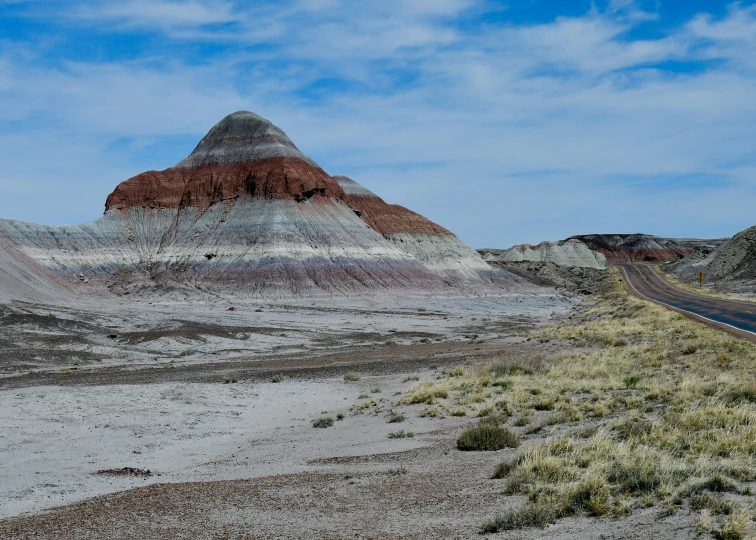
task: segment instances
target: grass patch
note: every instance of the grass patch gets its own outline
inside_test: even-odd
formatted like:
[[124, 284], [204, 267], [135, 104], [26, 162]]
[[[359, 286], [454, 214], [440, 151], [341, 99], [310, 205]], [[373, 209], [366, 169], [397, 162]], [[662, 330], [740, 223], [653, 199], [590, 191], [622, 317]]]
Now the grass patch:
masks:
[[409, 431], [399, 430], [400, 431], [389, 433], [386, 437], [390, 439], [409, 438], [413, 438], [414, 436], [414, 432]]
[[325, 428], [332, 427], [334, 423], [333, 418], [329, 417], [320, 417], [312, 422], [312, 427], [317, 428]]
[[[719, 538], [744, 538], [751, 519], [738, 508], [736, 498], [749, 490], [743, 484], [756, 479], [756, 346], [687, 319], [660, 306], [628, 296], [616, 269], [609, 270], [614, 290], [601, 296], [596, 304], [573, 317], [572, 322], [548, 326], [531, 335], [531, 339], [565, 342], [561, 351], [549, 357], [537, 356], [495, 360], [488, 364], [466, 368], [465, 376], [446, 383], [450, 405], [474, 403], [477, 411], [492, 405], [502, 396], [487, 389], [503, 388], [509, 410], [516, 412], [515, 426], [527, 426], [534, 411], [553, 410], [552, 417], [544, 419], [537, 413], [537, 427], [523, 437], [543, 437], [542, 426], [586, 419], [591, 425], [529, 446], [516, 458], [493, 465], [493, 477], [501, 480], [503, 493], [526, 496], [530, 502], [520, 510], [506, 512], [486, 523], [486, 532], [538, 525], [548, 521], [530, 520], [527, 516], [537, 508], [552, 520], [571, 515], [617, 516], [653, 505], [668, 515], [687, 505], [701, 513], [702, 526]], [[508, 381], [506, 387], [494, 386], [500, 380]]]
[[544, 528], [548, 525], [556, 521], [557, 516], [554, 510], [550, 507], [546, 505], [536, 504], [527, 504], [523, 508], [516, 510], [508, 510], [495, 518], [484, 523], [481, 529], [481, 534], [490, 534], [497, 533], [501, 531], [515, 530], [530, 527]]
[[520, 439], [506, 428], [501, 426], [494, 422], [480, 422], [477, 426], [464, 430], [457, 440], [457, 449], [464, 451], [494, 451], [506, 448], [516, 448], [520, 443]]
[[548, 364], [544, 356], [533, 356], [502, 359], [494, 362], [490, 368], [490, 372], [496, 377], [521, 374], [530, 375], [544, 371], [548, 368]]
[[348, 382], [355, 382], [361, 380], [361, 375], [357, 372], [351, 371], [344, 374], [343, 379]]
[[388, 423], [397, 423], [404, 422], [406, 418], [403, 414], [393, 413], [389, 416], [388, 421]]
[[388, 470], [387, 473], [390, 476], [400, 476], [408, 474], [409, 471], [403, 465], [396, 468]]
[[752, 404], [756, 403], [756, 381], [752, 381], [746, 384], [737, 386], [731, 389], [724, 395], [725, 399], [731, 403], [748, 403]]
[[421, 383], [408, 391], [402, 401], [407, 404], [416, 404], [420, 403], [433, 404], [435, 398], [448, 398], [449, 393], [449, 389], [442, 385], [431, 383]]
[[744, 511], [740, 511], [727, 517], [722, 526], [714, 535], [718, 540], [739, 540], [746, 537], [750, 524], [750, 516]]
[[720, 495], [715, 495], [713, 496], [707, 493], [704, 493], [693, 496], [691, 503], [692, 510], [701, 510], [706, 509], [711, 514], [729, 515], [733, 512], [734, 508], [731, 502], [727, 501]]

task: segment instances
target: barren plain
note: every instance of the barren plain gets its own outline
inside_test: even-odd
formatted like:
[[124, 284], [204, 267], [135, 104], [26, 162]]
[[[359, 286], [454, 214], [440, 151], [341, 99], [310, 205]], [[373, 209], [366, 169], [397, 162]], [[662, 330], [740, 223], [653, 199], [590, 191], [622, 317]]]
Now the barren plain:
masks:
[[[745, 538], [752, 527], [756, 412], [753, 384], [756, 347], [630, 296], [611, 270], [604, 294], [584, 301], [546, 294], [480, 298], [405, 298], [364, 308], [355, 299], [329, 306], [264, 303], [196, 311], [184, 309], [180, 321], [160, 314], [165, 306], [124, 312], [120, 323], [104, 327], [98, 314], [19, 304], [1, 326], [6, 359], [21, 353], [20, 341], [49, 343], [58, 356], [44, 357], [32, 347], [25, 361], [4, 373], [2, 380], [2, 477], [0, 536], [11, 538], [615, 538]], [[498, 450], [460, 449], [459, 437], [467, 430], [489, 426], [513, 436]]]

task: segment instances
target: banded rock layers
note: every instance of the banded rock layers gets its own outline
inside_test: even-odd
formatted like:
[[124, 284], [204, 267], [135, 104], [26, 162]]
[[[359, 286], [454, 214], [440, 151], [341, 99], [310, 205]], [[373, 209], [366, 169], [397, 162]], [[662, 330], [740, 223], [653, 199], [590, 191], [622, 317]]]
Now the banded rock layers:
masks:
[[570, 237], [584, 243], [591, 249], [604, 255], [609, 263], [678, 260], [693, 252], [692, 248], [680, 244], [672, 239], [667, 239], [645, 234], [594, 234], [592, 235], [581, 235]]
[[250, 112], [237, 112], [223, 119], [209, 131], [189, 157], [167, 170], [146, 172], [121, 183], [107, 199], [104, 217], [86, 225], [50, 227], [0, 219], [0, 297], [9, 295], [8, 288], [41, 290], [46, 288], [107, 285], [115, 292], [169, 292], [178, 289], [270, 296], [366, 293], [388, 289], [440, 292], [463, 288], [479, 291], [525, 285], [510, 273], [490, 268], [477, 253], [451, 233], [423, 217], [400, 206], [391, 205], [347, 177], [332, 177], [297, 149], [284, 132], [266, 120]]

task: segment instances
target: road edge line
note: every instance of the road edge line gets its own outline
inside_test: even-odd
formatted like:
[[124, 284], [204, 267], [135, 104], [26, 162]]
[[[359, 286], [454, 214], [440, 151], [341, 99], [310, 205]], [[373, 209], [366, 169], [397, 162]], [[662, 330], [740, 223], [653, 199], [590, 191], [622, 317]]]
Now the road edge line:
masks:
[[666, 306], [672, 310], [686, 313], [718, 325], [726, 326], [740, 332], [744, 332], [756, 336], [756, 332], [754, 332], [740, 328], [730, 324], [717, 321], [691, 311], [676, 307], [661, 301], [652, 299], [641, 293], [636, 289], [629, 278], [625, 267], [621, 266], [624, 274], [626, 283], [632, 288], [635, 293], [649, 301]]

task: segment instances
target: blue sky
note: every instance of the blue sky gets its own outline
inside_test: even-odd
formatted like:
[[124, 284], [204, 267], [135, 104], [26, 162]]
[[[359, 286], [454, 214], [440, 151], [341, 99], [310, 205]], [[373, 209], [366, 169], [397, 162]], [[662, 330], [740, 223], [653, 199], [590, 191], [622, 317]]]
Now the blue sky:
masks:
[[691, 0], [544, 1], [433, 0], [354, 2], [335, 0], [235, 2], [231, 0], [0, 0], [0, 217], [50, 224], [83, 223], [101, 216], [106, 195], [120, 182], [145, 170], [168, 168], [187, 155], [210, 127], [231, 111], [252, 110], [276, 123], [330, 174], [348, 174], [389, 201], [407, 206], [444, 225], [474, 247], [502, 247], [595, 232], [644, 232], [666, 236], [721, 237], [756, 224], [756, 3]]

